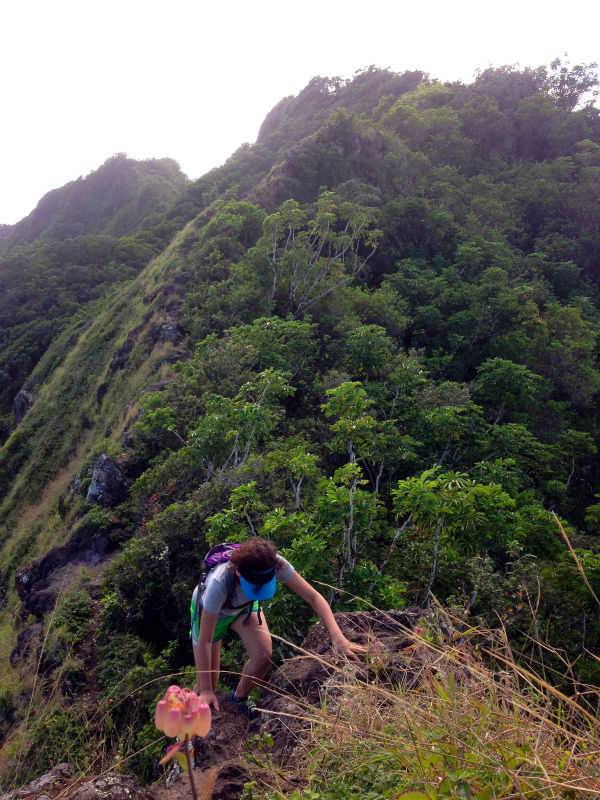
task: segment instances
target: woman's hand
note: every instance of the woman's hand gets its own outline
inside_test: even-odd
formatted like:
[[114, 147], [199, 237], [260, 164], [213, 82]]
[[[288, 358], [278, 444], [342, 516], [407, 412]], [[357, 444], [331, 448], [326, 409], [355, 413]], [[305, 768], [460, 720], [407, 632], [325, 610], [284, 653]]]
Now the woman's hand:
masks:
[[371, 642], [369, 647], [352, 642], [344, 637], [333, 640], [333, 649], [341, 654], [347, 656], [350, 660], [359, 661], [358, 655], [365, 655], [369, 652], [378, 651], [382, 649], [382, 644], [375, 640]]
[[206, 691], [198, 693], [200, 703], [205, 703], [210, 706], [211, 706], [217, 711], [219, 710], [219, 706], [218, 701], [213, 691]]
[[351, 660], [355, 661], [359, 661], [358, 655], [365, 655], [367, 651], [367, 648], [361, 645], [354, 643], [347, 639], [333, 642], [333, 647], [335, 651], [346, 656]]

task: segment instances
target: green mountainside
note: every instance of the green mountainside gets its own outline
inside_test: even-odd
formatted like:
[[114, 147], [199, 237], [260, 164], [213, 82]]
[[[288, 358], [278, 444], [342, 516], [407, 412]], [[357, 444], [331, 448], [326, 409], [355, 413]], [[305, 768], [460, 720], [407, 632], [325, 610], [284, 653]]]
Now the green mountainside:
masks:
[[[189, 667], [189, 601], [205, 551], [216, 542], [266, 535], [339, 612], [359, 607], [449, 609], [457, 625], [506, 630], [518, 660], [568, 697], [599, 681], [600, 620], [594, 594], [600, 595], [599, 345], [600, 327], [600, 111], [589, 98], [598, 84], [595, 65], [563, 66], [558, 60], [548, 69], [488, 68], [470, 84], [437, 82], [419, 71], [400, 75], [371, 67], [349, 80], [314, 78], [298, 96], [285, 98], [267, 115], [255, 144], [243, 146], [222, 166], [189, 183], [170, 159], [138, 163], [117, 155], [90, 176], [46, 195], [33, 214], [1, 236], [0, 289], [0, 569], [2, 653], [0, 787], [19, 785], [64, 759], [86, 771], [125, 758], [144, 781], [155, 780], [159, 750], [151, 722], [159, 677]], [[273, 632], [298, 643], [311, 626], [310, 608], [282, 590], [266, 609]], [[127, 482], [128, 494], [105, 507], [88, 496], [94, 463], [103, 452], [115, 459]], [[19, 634], [42, 622], [45, 649], [14, 654]], [[242, 653], [235, 644], [225, 656], [227, 668], [238, 669]], [[11, 410], [19, 390], [26, 392], [24, 413]]]
[[12, 226], [10, 232], [0, 238], [4, 250], [36, 243], [50, 244], [91, 234], [119, 237], [133, 234], [162, 220], [162, 215], [189, 182], [175, 161], [168, 158], [136, 161], [121, 153], [113, 156], [95, 171], [46, 194], [28, 216]]
[[4, 242], [4, 257], [0, 257], [0, 420], [9, 416], [14, 398], [21, 388], [33, 392], [46, 373], [29, 380], [32, 371], [50, 344], [76, 318], [81, 322], [93, 316], [106, 294], [132, 280], [184, 222], [183, 218], [164, 219], [166, 210], [178, 199], [189, 182], [172, 159], [135, 161], [119, 153], [108, 160], [94, 172], [46, 195], [30, 215], [15, 225], [0, 243]]

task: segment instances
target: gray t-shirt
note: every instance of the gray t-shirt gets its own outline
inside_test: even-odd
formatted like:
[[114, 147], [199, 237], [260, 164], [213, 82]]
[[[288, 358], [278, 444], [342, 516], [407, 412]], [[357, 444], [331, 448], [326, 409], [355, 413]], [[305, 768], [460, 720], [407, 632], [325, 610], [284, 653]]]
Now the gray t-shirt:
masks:
[[[218, 619], [239, 615], [251, 600], [243, 592], [235, 572], [230, 569], [230, 564], [226, 562], [217, 566], [211, 570], [201, 591], [200, 606], [208, 612], [218, 614]], [[290, 580], [294, 573], [294, 568], [288, 561], [281, 556], [277, 556], [278, 562], [276, 566], [275, 573], [277, 580], [285, 583]], [[194, 596], [194, 603], [196, 598], [197, 587]]]

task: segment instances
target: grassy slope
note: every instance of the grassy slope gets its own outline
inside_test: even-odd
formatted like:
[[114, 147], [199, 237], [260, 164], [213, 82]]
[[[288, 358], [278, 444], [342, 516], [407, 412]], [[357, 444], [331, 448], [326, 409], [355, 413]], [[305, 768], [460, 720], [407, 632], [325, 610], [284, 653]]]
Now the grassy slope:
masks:
[[[0, 535], [3, 542], [0, 569], [14, 565], [15, 547], [23, 535], [22, 523], [31, 524], [32, 518], [41, 520], [80, 467], [86, 451], [103, 438], [107, 427], [113, 428], [112, 438], [117, 438], [125, 425], [124, 408], [134, 407], [145, 386], [169, 375], [169, 363], [182, 355], [168, 342], [153, 344], [148, 335], [149, 326], [162, 324], [172, 320], [165, 308], [172, 296], [160, 290], [171, 282], [181, 263], [177, 252], [185, 235], [183, 230], [161, 256], [154, 260], [127, 289], [107, 299], [104, 310], [82, 330], [76, 344], [50, 378], [39, 390], [37, 401], [19, 428], [13, 433], [0, 452], [0, 471], [5, 477], [4, 486], [10, 485], [0, 507]], [[137, 328], [136, 344], [129, 356], [127, 367], [111, 375], [109, 367], [116, 351]], [[98, 388], [103, 382], [109, 386], [100, 406], [97, 399]], [[39, 551], [32, 542], [26, 549], [31, 553]], [[20, 546], [20, 559], [27, 555]]]

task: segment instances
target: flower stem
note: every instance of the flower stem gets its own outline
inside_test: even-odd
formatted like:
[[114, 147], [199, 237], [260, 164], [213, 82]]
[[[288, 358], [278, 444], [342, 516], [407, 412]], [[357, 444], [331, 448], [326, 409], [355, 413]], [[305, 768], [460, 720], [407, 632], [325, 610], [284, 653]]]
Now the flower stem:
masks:
[[186, 734], [184, 743], [185, 755], [187, 761], [188, 771], [192, 795], [193, 800], [198, 800], [198, 798], [194, 781], [192, 771], [192, 766], [189, 748], [189, 738], [188, 734]]

